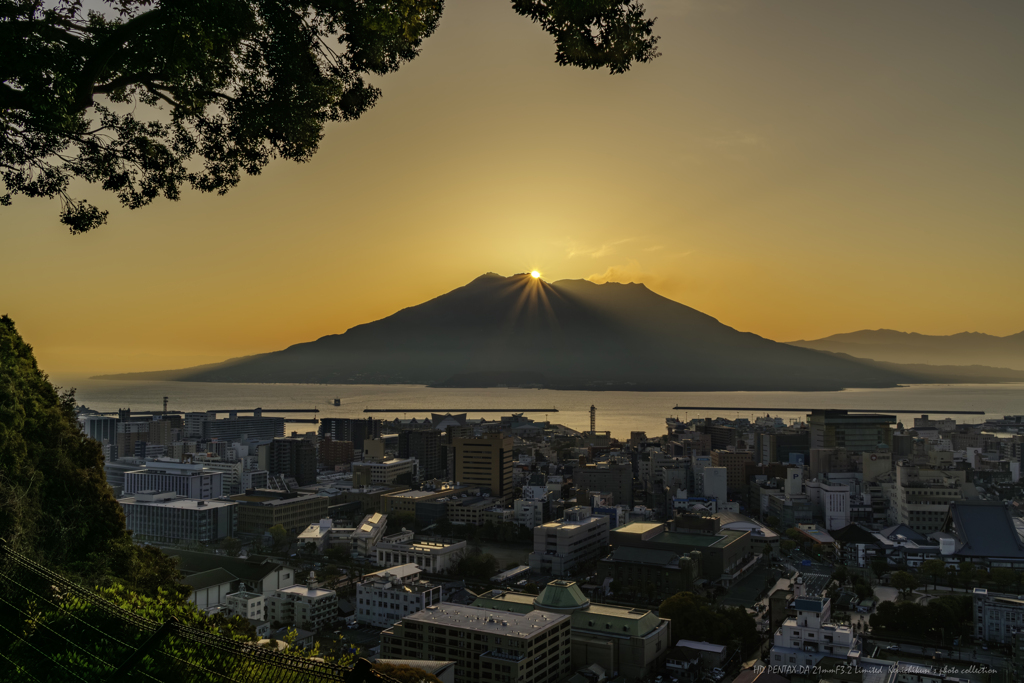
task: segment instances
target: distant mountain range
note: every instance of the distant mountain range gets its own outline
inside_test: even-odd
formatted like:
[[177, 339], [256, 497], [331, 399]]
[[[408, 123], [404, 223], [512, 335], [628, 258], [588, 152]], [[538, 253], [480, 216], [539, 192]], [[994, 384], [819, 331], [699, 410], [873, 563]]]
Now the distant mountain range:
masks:
[[641, 284], [595, 283], [583, 280], [565, 280], [549, 283], [523, 275], [504, 277], [489, 272], [458, 289], [385, 318], [279, 351], [180, 370], [101, 376], [106, 379], [281, 383], [405, 383], [452, 387], [531, 386], [564, 389], [665, 390], [682, 391], [751, 390], [836, 390], [849, 387], [887, 387], [907, 383], [1024, 381], [1024, 372], [987, 368], [903, 367], [779, 343], [728, 327], [708, 315], [654, 293]]
[[801, 340], [789, 343], [800, 347], [895, 363], [906, 363], [967, 366], [982, 365], [1024, 370], [1024, 332], [1004, 337], [999, 337], [981, 333], [967, 332], [946, 336], [933, 336], [880, 329], [838, 334], [812, 341]]

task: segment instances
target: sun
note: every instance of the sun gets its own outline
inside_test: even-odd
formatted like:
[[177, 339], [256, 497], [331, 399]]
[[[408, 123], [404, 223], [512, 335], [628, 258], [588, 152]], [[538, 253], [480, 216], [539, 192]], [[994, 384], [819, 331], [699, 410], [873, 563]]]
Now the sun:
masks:
[[541, 278], [541, 273], [536, 270], [532, 270], [530, 274], [532, 278], [537, 279]]

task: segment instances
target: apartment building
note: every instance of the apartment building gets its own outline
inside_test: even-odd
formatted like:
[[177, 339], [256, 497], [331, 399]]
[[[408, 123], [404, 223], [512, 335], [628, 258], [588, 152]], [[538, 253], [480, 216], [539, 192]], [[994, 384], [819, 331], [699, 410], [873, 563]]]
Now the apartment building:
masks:
[[356, 617], [359, 622], [382, 628], [387, 628], [400, 621], [404, 617], [422, 610], [428, 606], [441, 603], [443, 585], [420, 579], [422, 571], [416, 564], [411, 563], [392, 567], [365, 575], [356, 588]]
[[534, 528], [534, 550], [529, 556], [529, 563], [532, 571], [559, 576], [564, 576], [571, 573], [583, 563], [601, 558], [608, 551], [610, 526], [608, 516], [592, 515], [590, 507], [577, 507], [566, 510], [563, 519], [543, 524]]
[[571, 671], [570, 615], [536, 609], [526, 614], [495, 611], [479, 607], [440, 603], [408, 616], [381, 634], [381, 658], [425, 660], [442, 658], [456, 662], [455, 683], [554, 683], [567, 677]]
[[[336, 591], [299, 585], [276, 590], [267, 600], [267, 619], [285, 624], [293, 624], [299, 628], [314, 632], [327, 628], [339, 619], [338, 602]], [[314, 579], [311, 572], [310, 585]]]

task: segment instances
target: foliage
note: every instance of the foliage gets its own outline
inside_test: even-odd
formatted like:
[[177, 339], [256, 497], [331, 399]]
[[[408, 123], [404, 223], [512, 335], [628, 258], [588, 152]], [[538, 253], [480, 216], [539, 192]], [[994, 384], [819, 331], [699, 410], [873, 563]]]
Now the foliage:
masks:
[[780, 523], [780, 519], [776, 516], [770, 514], [765, 521], [768, 526], [774, 529], [778, 527]]
[[122, 512], [106, 483], [101, 445], [83, 436], [76, 418], [73, 390], [61, 394], [38, 368], [30, 346], [22, 340], [9, 316], [0, 318], [0, 536], [11, 548], [57, 571], [77, 577], [89, 583], [104, 583], [116, 577], [144, 595], [156, 595], [161, 588], [186, 594], [188, 589], [177, 584], [180, 575], [172, 559], [153, 547], [139, 547], [132, 543]]
[[785, 539], [780, 542], [780, 549], [786, 552], [790, 552], [796, 549], [798, 544], [794, 540]]
[[500, 564], [496, 557], [491, 554], [484, 554], [479, 549], [473, 548], [459, 562], [456, 570], [458, 575], [462, 577], [486, 581], [499, 572]]
[[927, 560], [920, 566], [920, 573], [929, 578], [932, 584], [937, 584], [940, 580], [945, 578], [947, 574], [945, 563], [942, 559], [935, 558]]
[[440, 683], [440, 679], [435, 676], [420, 669], [404, 664], [394, 664], [379, 662], [372, 665], [374, 670], [391, 677], [401, 683]]
[[240, 540], [232, 537], [225, 537], [220, 544], [221, 549], [225, 550], [228, 556], [233, 557], [238, 557], [241, 552], [243, 544]]
[[326, 558], [333, 563], [342, 564], [351, 561], [351, 553], [349, 547], [340, 544], [336, 544], [328, 547], [324, 553]]
[[270, 535], [272, 540], [272, 544], [275, 551], [280, 552], [286, 546], [288, 539], [288, 533], [282, 524], [277, 524], [268, 528], [268, 532]]
[[970, 634], [973, 630], [973, 621], [972, 612], [973, 604], [971, 596], [959, 594], [934, 598], [924, 605], [913, 602], [882, 602], [870, 618], [872, 632], [880, 636], [892, 633], [928, 638], [951, 638]]
[[898, 571], [892, 574], [890, 584], [905, 596], [918, 587], [919, 583], [916, 577], [908, 572], [904, 571]]
[[877, 578], [882, 576], [890, 571], [890, 567], [885, 559], [878, 558], [871, 561], [871, 567]]
[[716, 609], [705, 599], [688, 592], [680, 592], [663, 601], [659, 608], [659, 615], [672, 621], [672, 638], [696, 640], [725, 645], [740, 650], [741, 655], [748, 653], [758, 645], [761, 639], [758, 633], [755, 620], [744, 609], [736, 607]]
[[[381, 92], [365, 78], [391, 73], [418, 55], [423, 41], [437, 28], [444, 0], [103, 0], [105, 12], [84, 12], [81, 0], [53, 0], [49, 5], [27, 0], [0, 0], [0, 172], [5, 188], [0, 204], [10, 204], [14, 194], [61, 199], [61, 221], [75, 234], [104, 224], [107, 212], [69, 195], [69, 182], [76, 177], [112, 191], [127, 208], [143, 207], [159, 196], [176, 200], [184, 187], [224, 194], [239, 182], [242, 174], [257, 175], [274, 157], [306, 162], [316, 151], [327, 123], [357, 119], [377, 102]], [[514, 11], [535, 21], [555, 38], [557, 63], [620, 72], [657, 57], [653, 23], [637, 0], [512, 0]]]

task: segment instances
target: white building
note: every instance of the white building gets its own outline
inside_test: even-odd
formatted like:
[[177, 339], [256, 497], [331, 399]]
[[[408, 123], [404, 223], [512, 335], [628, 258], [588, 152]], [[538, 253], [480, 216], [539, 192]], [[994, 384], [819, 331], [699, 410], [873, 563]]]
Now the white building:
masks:
[[358, 462], [352, 463], [353, 486], [392, 485], [401, 477], [408, 475], [410, 483], [416, 483], [420, 481], [419, 468], [419, 461], [414, 458], [394, 459], [379, 462]]
[[543, 524], [545, 502], [533, 500], [516, 499], [514, 502], [514, 520], [516, 524], [529, 528], [533, 528]]
[[124, 477], [123, 492], [126, 496], [141, 491], [172, 491], [187, 498], [200, 499], [220, 498], [223, 494], [223, 474], [209, 469], [202, 464], [157, 461], [147, 463], [143, 469], [125, 472]]
[[356, 617], [359, 622], [382, 628], [387, 628], [400, 621], [404, 617], [417, 612], [429, 605], [441, 603], [443, 585], [420, 580], [421, 569], [413, 563], [396, 566], [366, 575], [357, 586], [356, 598]]
[[262, 594], [244, 590], [244, 583], [239, 591], [225, 596], [224, 602], [229, 616], [241, 616], [256, 621], [265, 621], [267, 609], [266, 599]]
[[177, 543], [183, 541], [194, 543], [212, 543], [237, 534], [236, 502], [220, 500], [199, 500], [183, 497], [173, 492], [139, 491], [135, 495], [117, 500], [126, 518], [126, 528], [133, 532], [134, 540], [167, 543]]
[[372, 513], [365, 516], [357, 527], [335, 527], [333, 521], [329, 518], [322, 519], [317, 523], [312, 524], [299, 534], [298, 543], [313, 543], [319, 552], [323, 552], [326, 548], [339, 545], [347, 547], [353, 556], [359, 558], [376, 558], [376, 545], [383, 538], [387, 524], [387, 515], [379, 513]]
[[837, 625], [831, 622], [831, 607], [829, 598], [813, 597], [797, 597], [792, 607], [796, 610], [796, 618], [786, 618], [774, 635], [769, 664], [775, 666], [815, 666], [823, 657], [847, 658], [851, 650], [856, 649], [857, 641], [850, 627]]
[[1024, 600], [1016, 595], [1007, 595], [991, 593], [985, 588], [973, 588], [975, 639], [1005, 644], [1014, 642], [1014, 634], [1024, 629]]
[[529, 563], [532, 571], [561, 576], [569, 574], [582, 563], [600, 558], [607, 552], [609, 544], [609, 517], [601, 515], [592, 515], [590, 507], [577, 507], [566, 510], [563, 520], [550, 522], [534, 528], [534, 550], [529, 556]]
[[850, 486], [843, 484], [832, 484], [813, 480], [805, 483], [805, 491], [816, 513], [820, 514], [824, 522], [825, 529], [830, 531], [844, 528], [850, 524]]
[[[295, 585], [290, 587], [277, 590], [267, 601], [268, 605], [267, 620], [293, 625], [306, 630], [316, 632], [334, 623], [339, 617], [337, 596], [335, 591], [307, 586]], [[310, 573], [310, 584], [315, 579]]]
[[466, 540], [453, 543], [414, 540], [413, 532], [406, 531], [384, 537], [376, 546], [377, 566], [386, 567], [414, 563], [423, 571], [432, 574], [447, 573], [454, 570], [465, 555], [467, 546]]
[[716, 499], [719, 508], [728, 501], [727, 490], [727, 476], [728, 470], [724, 467], [715, 467], [709, 466], [703, 468], [703, 497]]

